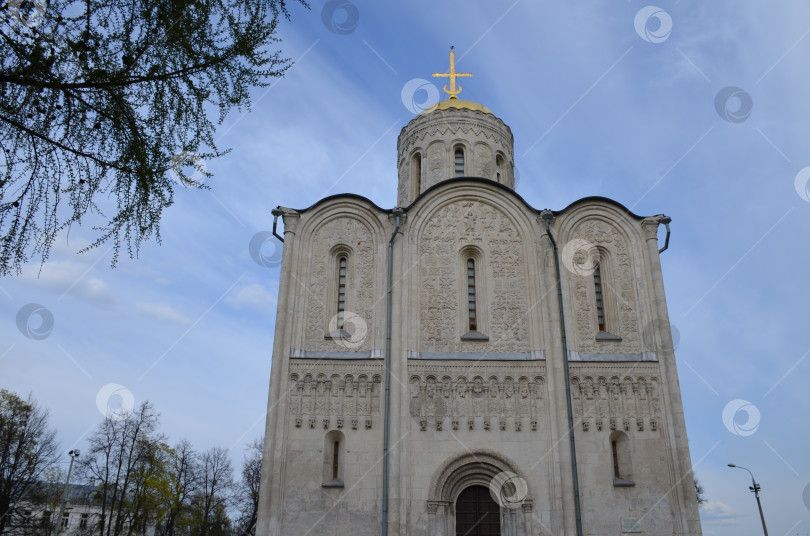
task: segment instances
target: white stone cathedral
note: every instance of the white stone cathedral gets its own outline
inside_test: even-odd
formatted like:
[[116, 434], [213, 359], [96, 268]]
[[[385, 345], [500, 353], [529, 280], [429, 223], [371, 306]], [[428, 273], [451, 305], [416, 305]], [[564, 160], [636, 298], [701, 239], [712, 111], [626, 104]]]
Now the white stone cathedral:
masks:
[[267, 419], [257, 536], [296, 535], [618, 535], [629, 533], [669, 536], [701, 534], [680, 392], [659, 257], [659, 224], [668, 227], [669, 218], [637, 216], [613, 199], [584, 197], [561, 210], [537, 210], [515, 193], [513, 138], [510, 128], [483, 105], [458, 98], [451, 55], [450, 98], [419, 114], [402, 129], [398, 141], [398, 207], [385, 210], [359, 194], [332, 195], [305, 209], [276, 208], [284, 223], [284, 242]]

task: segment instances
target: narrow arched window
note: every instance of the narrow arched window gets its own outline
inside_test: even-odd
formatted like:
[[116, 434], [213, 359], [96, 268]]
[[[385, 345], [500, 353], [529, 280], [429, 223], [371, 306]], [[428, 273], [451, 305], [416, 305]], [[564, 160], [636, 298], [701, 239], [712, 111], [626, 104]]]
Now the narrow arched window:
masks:
[[619, 459], [617, 446], [617, 442], [615, 439], [611, 441], [612, 456], [613, 462], [614, 478], [621, 478], [619, 463]]
[[593, 274], [595, 293], [595, 301], [598, 327], [599, 331], [605, 331], [605, 317], [601, 273], [599, 261], [594, 262]]
[[343, 488], [344, 484], [346, 460], [345, 455], [346, 441], [344, 434], [338, 430], [332, 430], [325, 434], [322, 452], [323, 454], [323, 480], [322, 487], [327, 488]]
[[499, 154], [496, 158], [496, 180], [501, 183], [502, 179], [503, 159]]
[[628, 436], [624, 432], [618, 431], [613, 431], [610, 436], [611, 459], [613, 470], [613, 483], [615, 487], [635, 486], [633, 479], [630, 444]]
[[344, 326], [344, 319], [346, 295], [347, 260], [346, 256], [341, 256], [338, 261], [338, 276], [337, 309], [337, 329], [342, 330]]
[[339, 480], [339, 452], [340, 442], [336, 440], [333, 445], [332, 473], [332, 480]]
[[457, 148], [455, 151], [455, 176], [458, 177], [464, 176], [464, 154], [463, 149]]
[[413, 195], [412, 199], [418, 197], [421, 192], [421, 178], [422, 158], [420, 152], [413, 155], [411, 163], [411, 180]]
[[476, 304], [476, 295], [475, 272], [475, 263], [473, 259], [467, 259], [467, 266], [468, 309], [469, 317], [469, 331], [477, 331]]

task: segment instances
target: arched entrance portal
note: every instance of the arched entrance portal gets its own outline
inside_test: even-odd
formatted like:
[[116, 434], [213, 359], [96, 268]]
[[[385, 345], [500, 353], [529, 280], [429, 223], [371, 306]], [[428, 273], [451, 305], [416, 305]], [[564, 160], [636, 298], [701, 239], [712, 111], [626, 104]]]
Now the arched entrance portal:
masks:
[[476, 485], [464, 489], [456, 500], [456, 536], [501, 536], [500, 509], [498, 504], [492, 497], [488, 487]]
[[[482, 449], [475, 451], [462, 453], [447, 460], [434, 472], [428, 492], [427, 509], [428, 517], [428, 532], [431, 536], [486, 535], [511, 536], [523, 536], [536, 535], [540, 530], [531, 514], [533, 502], [530, 496], [530, 487], [524, 476], [515, 470], [516, 464], [509, 460], [501, 453]], [[500, 486], [512, 486], [500, 489], [502, 502], [498, 501], [497, 488], [494, 496], [492, 490]], [[514, 487], [516, 481], [524, 484], [520, 490]]]

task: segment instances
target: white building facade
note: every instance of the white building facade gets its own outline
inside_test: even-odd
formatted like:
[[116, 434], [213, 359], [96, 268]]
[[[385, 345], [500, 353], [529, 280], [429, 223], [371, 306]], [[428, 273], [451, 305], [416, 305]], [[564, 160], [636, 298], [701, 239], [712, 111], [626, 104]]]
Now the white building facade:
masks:
[[285, 227], [265, 442], [258, 535], [616, 535], [626, 533], [695, 536], [701, 532], [659, 256], [666, 216], [639, 217], [611, 199], [588, 197], [555, 212], [530, 207], [515, 191], [513, 140], [509, 127], [481, 104], [451, 98], [417, 116], [402, 130], [398, 142], [398, 208], [382, 209], [361, 195], [330, 196], [305, 209], [277, 208]]

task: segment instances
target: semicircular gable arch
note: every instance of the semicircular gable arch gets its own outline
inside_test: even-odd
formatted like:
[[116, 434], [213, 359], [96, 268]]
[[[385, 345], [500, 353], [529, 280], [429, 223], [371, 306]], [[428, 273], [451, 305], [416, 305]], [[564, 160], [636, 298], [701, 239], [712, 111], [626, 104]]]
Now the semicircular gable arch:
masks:
[[499, 188], [478, 182], [471, 184], [466, 184], [462, 181], [445, 184], [446, 188], [437, 188], [431, 196], [421, 198], [408, 209], [408, 216], [410, 223], [409, 235], [417, 240], [421, 240], [425, 228], [442, 209], [454, 203], [461, 201], [479, 202], [492, 207], [505, 216], [517, 231], [519, 238], [525, 242], [537, 231], [532, 224], [537, 214], [523, 203], [510, 196], [504, 194]]
[[610, 225], [618, 229], [629, 243], [643, 244], [645, 239], [640, 220], [635, 216], [615, 205], [598, 200], [588, 200], [580, 203], [571, 209], [556, 215], [558, 235], [557, 240], [561, 245], [572, 238], [572, 234], [583, 224], [593, 220]]
[[321, 206], [317, 212], [308, 213], [301, 223], [301, 227], [298, 232], [302, 240], [309, 242], [316, 233], [331, 222], [339, 218], [355, 219], [364, 226], [375, 244], [379, 244], [386, 240], [386, 233], [381, 219], [382, 215], [375, 206], [363, 203], [356, 199], [350, 198], [343, 199], [336, 199], [332, 202]]

